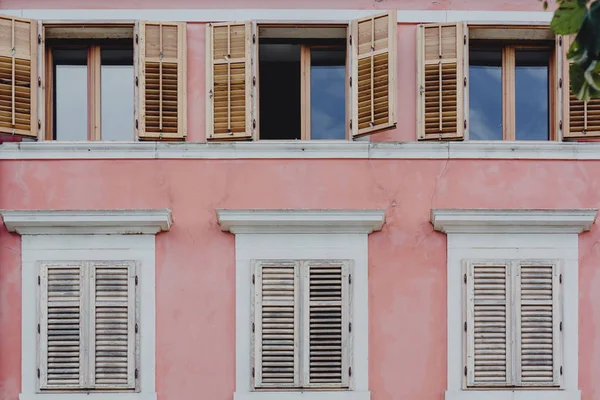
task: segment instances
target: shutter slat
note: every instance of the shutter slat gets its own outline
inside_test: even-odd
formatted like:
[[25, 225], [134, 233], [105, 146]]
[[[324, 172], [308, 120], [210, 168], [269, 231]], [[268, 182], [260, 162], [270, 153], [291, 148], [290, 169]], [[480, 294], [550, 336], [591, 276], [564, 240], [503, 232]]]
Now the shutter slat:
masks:
[[141, 68], [140, 81], [141, 127], [138, 131], [140, 139], [155, 140], [180, 140], [185, 139], [187, 130], [186, 107], [186, 24], [180, 23], [141, 22], [139, 29], [141, 38], [139, 63]]
[[6, 133], [30, 137], [37, 137], [37, 108], [36, 104], [37, 90], [36, 64], [37, 52], [37, 25], [35, 21], [0, 15], [0, 133]]
[[418, 83], [419, 87], [418, 96], [418, 140], [434, 140], [447, 139], [456, 140], [463, 139], [464, 133], [463, 121], [464, 117], [463, 97], [464, 93], [463, 81], [464, 75], [464, 48], [463, 39], [464, 31], [462, 22], [457, 24], [444, 24], [420, 25], [418, 35]]

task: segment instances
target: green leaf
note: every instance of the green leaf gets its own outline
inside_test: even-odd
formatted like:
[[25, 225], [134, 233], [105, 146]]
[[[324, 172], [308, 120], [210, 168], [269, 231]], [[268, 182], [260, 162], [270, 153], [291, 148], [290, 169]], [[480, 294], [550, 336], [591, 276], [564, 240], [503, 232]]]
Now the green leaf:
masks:
[[[593, 98], [600, 98], [600, 91], [595, 86], [597, 82], [600, 82], [600, 68], [598, 62], [591, 71], [585, 70], [579, 65], [574, 63], [570, 67], [570, 76], [571, 92], [580, 100], [587, 101]], [[588, 76], [590, 76], [591, 81], [588, 81]], [[594, 82], [593, 86], [590, 82]]]
[[555, 12], [552, 20], [550, 26], [553, 32], [557, 34], [565, 35], [577, 33], [581, 27], [587, 11], [586, 5], [587, 1], [577, 0], [562, 0], [559, 7]]
[[594, 91], [600, 91], [600, 62], [594, 60], [586, 70], [584, 74], [586, 82], [592, 87]]

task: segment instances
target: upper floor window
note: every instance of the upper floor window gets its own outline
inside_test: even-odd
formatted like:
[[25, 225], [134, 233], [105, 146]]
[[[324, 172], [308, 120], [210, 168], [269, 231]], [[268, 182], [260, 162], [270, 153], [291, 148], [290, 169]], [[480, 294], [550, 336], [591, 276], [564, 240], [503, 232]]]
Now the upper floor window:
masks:
[[347, 24], [225, 23], [211, 24], [208, 37], [208, 84], [207, 139], [231, 140], [252, 139], [298, 140], [319, 139], [345, 139], [373, 133], [395, 126], [396, 19], [394, 12], [352, 21]]

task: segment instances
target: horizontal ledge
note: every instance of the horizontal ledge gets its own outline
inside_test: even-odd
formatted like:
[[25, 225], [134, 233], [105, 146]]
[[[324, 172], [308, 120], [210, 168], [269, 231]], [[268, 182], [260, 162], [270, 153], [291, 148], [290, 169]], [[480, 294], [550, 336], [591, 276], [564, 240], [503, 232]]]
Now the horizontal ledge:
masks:
[[292, 392], [274, 391], [272, 392], [250, 392], [244, 393], [238, 392], [234, 393], [233, 400], [370, 400], [371, 396], [369, 391], [305, 391]]
[[229, 232], [236, 234], [241, 233], [354, 233], [367, 234], [381, 229], [385, 220], [384, 210], [259, 210], [255, 209], [245, 210], [231, 210], [217, 209], [217, 216], [218, 222], [221, 226], [222, 231]]
[[156, 209], [152, 210], [0, 210], [0, 214], [8, 231], [23, 235], [30, 234], [34, 235], [39, 234], [155, 234], [162, 231], [168, 231], [172, 223], [171, 211], [167, 209]]
[[80, 393], [46, 393], [19, 393], [19, 400], [157, 400], [157, 395], [155, 392], [143, 393], [86, 393], [88, 392]]
[[536, 400], [540, 399], [549, 400], [581, 400], [581, 392], [578, 390], [519, 390], [490, 390], [485, 390], [445, 391], [445, 400]]
[[43, 142], [4, 143], [0, 145], [0, 160], [95, 159], [445, 159], [528, 159], [551, 160], [600, 160], [600, 143], [589, 142], [585, 143], [494, 141], [440, 142], [406, 142], [330, 141], [274, 141], [213, 143], [199, 142], [173, 143], [161, 142]]
[[573, 233], [577, 234], [591, 229], [597, 214], [597, 209], [431, 209], [431, 222], [437, 231], [448, 233]]

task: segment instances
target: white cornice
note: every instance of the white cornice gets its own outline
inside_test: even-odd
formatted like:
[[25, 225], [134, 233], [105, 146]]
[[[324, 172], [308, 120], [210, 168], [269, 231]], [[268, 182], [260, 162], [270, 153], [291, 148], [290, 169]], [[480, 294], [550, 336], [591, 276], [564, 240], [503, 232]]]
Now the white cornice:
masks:
[[509, 209], [431, 209], [431, 221], [435, 230], [447, 233], [567, 233], [580, 233], [591, 229], [597, 214], [597, 209]]
[[41, 142], [5, 143], [0, 146], [0, 160], [121, 159], [522, 159], [555, 160], [600, 160], [600, 143], [522, 142], [496, 141], [446, 142], [413, 142], [323, 141], [279, 141], [214, 143], [198, 142], [177, 143], [155, 142]]
[[171, 211], [167, 209], [157, 209], [153, 210], [34, 210], [30, 211], [24, 210], [0, 210], [0, 213], [9, 232], [13, 232], [23, 235], [30, 234], [34, 235], [47, 234], [153, 234], [163, 231], [168, 231], [172, 223]]
[[385, 217], [383, 210], [261, 210], [254, 209], [246, 210], [228, 210], [218, 209], [217, 218], [222, 230], [236, 234], [241, 233], [352, 233], [367, 234], [381, 229], [384, 223]]

